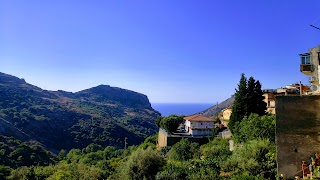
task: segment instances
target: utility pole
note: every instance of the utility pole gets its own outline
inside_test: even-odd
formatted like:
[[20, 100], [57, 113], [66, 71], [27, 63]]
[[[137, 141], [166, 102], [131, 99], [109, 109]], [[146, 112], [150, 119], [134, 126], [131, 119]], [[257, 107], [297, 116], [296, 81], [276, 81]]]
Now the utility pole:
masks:
[[127, 143], [128, 145], [127, 140], [128, 138], [126, 136], [124, 142], [125, 146], [124, 149], [127, 149]]

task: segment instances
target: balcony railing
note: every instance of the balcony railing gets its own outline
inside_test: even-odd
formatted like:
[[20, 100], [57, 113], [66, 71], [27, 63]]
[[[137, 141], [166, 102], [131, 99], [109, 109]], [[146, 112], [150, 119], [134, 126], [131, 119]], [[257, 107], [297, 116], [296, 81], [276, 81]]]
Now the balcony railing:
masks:
[[314, 69], [312, 65], [310, 64], [301, 64], [300, 67], [300, 71], [303, 72], [313, 72]]

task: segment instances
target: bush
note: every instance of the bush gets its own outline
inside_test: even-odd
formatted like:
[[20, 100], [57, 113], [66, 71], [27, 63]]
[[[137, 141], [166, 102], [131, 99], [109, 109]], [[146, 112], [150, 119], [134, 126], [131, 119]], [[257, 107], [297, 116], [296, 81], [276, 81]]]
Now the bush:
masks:
[[131, 154], [129, 158], [123, 165], [118, 168], [118, 172], [117, 177], [109, 177], [109, 179], [126, 179], [137, 180], [146, 179], [150, 180], [155, 179], [156, 174], [160, 171], [165, 164], [166, 163], [163, 157], [159, 155], [157, 151], [153, 150], [149, 148], [145, 150], [143, 149], [139, 149]]
[[181, 161], [185, 161], [194, 158], [199, 158], [199, 144], [190, 142], [188, 139], [184, 138], [177, 143], [173, 145], [171, 149], [168, 153], [169, 158], [174, 160]]
[[206, 160], [209, 160], [216, 164], [218, 166], [220, 166], [220, 163], [224, 161], [231, 155], [231, 151], [229, 149], [229, 145], [228, 140], [220, 138], [215, 138], [215, 139], [211, 141], [207, 144], [201, 146], [200, 151], [201, 157]]
[[271, 114], [259, 117], [257, 114], [250, 114], [250, 116], [248, 117], [244, 117], [242, 121], [241, 122], [236, 124], [235, 129], [235, 131], [233, 135], [234, 139], [238, 142], [245, 142], [250, 140], [259, 139], [267, 139], [271, 142], [275, 143], [275, 127], [276, 119], [275, 115], [271, 115]]
[[262, 174], [267, 178], [275, 179], [276, 169], [276, 158], [275, 145], [271, 143], [266, 139], [264, 140], [255, 140], [249, 141], [241, 146], [237, 147], [233, 152], [231, 156], [222, 164], [223, 169], [225, 172], [229, 172], [233, 175], [257, 176], [259, 176]]

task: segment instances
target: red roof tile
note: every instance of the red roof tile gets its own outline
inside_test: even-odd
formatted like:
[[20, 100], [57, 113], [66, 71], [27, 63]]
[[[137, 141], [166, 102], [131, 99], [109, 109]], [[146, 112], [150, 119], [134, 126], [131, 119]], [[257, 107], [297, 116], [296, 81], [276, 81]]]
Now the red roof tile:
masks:
[[195, 114], [197, 115], [188, 116], [184, 117], [185, 120], [198, 122], [209, 121], [214, 121], [214, 120], [204, 116], [200, 114]]

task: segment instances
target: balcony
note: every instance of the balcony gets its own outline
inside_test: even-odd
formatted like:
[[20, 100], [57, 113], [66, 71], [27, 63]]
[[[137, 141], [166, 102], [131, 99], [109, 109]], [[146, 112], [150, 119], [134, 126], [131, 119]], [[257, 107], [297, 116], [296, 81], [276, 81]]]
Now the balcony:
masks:
[[314, 70], [313, 66], [310, 64], [301, 64], [300, 67], [300, 71], [305, 74], [307, 75], [311, 75]]
[[318, 81], [318, 78], [316, 77], [309, 77], [309, 81], [310, 83], [314, 83]]

